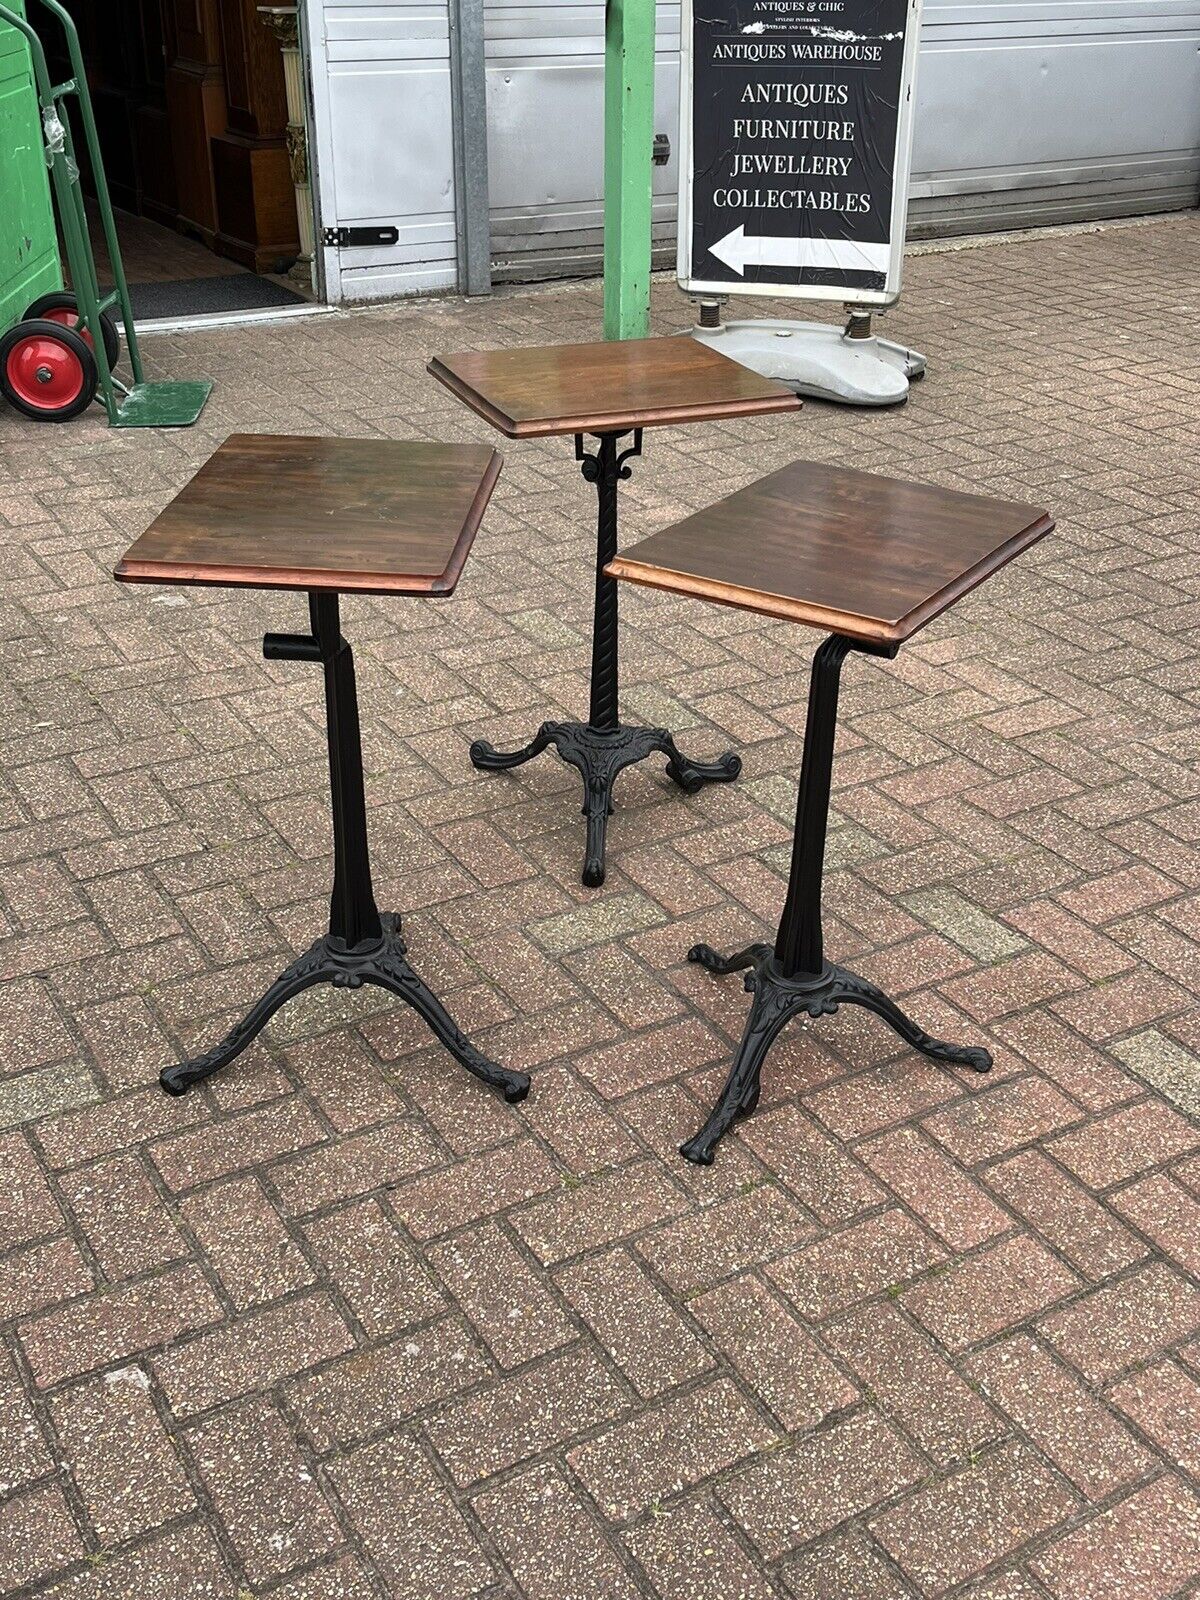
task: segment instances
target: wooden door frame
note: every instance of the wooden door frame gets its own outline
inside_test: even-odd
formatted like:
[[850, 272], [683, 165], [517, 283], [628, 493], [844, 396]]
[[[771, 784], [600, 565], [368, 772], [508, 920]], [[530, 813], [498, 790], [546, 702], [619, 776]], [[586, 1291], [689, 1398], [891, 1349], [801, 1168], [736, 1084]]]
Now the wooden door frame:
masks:
[[327, 305], [341, 304], [343, 299], [339, 250], [324, 243], [325, 218], [336, 221], [336, 172], [333, 153], [328, 51], [324, 0], [296, 0], [299, 12], [301, 49], [308, 113], [308, 157], [314, 212], [315, 261], [318, 293]]

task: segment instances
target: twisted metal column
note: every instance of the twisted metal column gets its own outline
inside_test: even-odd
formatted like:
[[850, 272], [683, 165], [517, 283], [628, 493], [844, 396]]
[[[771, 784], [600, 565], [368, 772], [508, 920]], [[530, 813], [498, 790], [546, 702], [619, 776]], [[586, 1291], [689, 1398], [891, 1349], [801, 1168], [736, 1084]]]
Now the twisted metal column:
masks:
[[583, 884], [594, 888], [604, 882], [607, 821], [613, 810], [612, 788], [619, 772], [655, 753], [667, 757], [666, 774], [686, 793], [696, 793], [705, 783], [733, 781], [741, 771], [741, 758], [729, 751], [711, 762], [695, 761], [681, 752], [667, 729], [621, 725], [618, 704], [618, 585], [604, 570], [616, 554], [618, 531], [618, 484], [632, 474], [627, 462], [641, 453], [642, 429], [633, 429], [633, 444], [622, 451], [617, 446], [623, 432], [600, 433], [595, 455], [586, 453], [583, 434], [575, 435], [575, 455], [585, 479], [596, 486], [598, 498], [596, 558], [589, 717], [588, 722], [544, 722], [531, 741], [513, 751], [499, 751], [488, 740], [476, 739], [469, 748], [473, 765], [484, 770], [513, 770], [552, 745], [561, 759], [576, 767], [582, 776], [587, 836], [582, 874]]
[[596, 485], [598, 497], [596, 562], [589, 721], [589, 727], [601, 732], [615, 732], [618, 727], [618, 583], [603, 571], [617, 553], [618, 504], [618, 482], [631, 476], [628, 460], [641, 454], [642, 432], [635, 429], [633, 446], [620, 453], [616, 446], [621, 435], [610, 433], [600, 435], [597, 453], [592, 457], [585, 453], [583, 435], [575, 435], [575, 449], [584, 479]]

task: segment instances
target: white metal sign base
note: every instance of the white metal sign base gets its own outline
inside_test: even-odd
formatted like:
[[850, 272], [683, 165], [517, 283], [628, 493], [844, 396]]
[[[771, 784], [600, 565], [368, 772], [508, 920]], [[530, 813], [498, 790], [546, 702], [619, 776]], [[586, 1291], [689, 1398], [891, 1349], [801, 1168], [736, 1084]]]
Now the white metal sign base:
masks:
[[763, 376], [784, 383], [800, 394], [860, 406], [889, 406], [907, 400], [910, 380], [923, 376], [926, 364], [924, 355], [892, 341], [873, 336], [853, 338], [837, 326], [826, 323], [777, 319], [728, 321], [715, 328], [695, 327], [690, 336]]

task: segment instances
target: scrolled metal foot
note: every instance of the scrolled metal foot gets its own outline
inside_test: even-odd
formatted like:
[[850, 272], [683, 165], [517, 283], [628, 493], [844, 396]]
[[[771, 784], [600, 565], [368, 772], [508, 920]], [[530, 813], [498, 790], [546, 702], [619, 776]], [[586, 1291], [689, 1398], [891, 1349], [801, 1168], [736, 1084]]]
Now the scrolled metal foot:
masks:
[[904, 1041], [931, 1059], [949, 1064], [965, 1066], [978, 1073], [986, 1073], [992, 1069], [993, 1061], [991, 1054], [983, 1047], [954, 1045], [935, 1038], [927, 1033], [888, 996], [875, 985], [846, 969], [835, 968], [829, 999], [834, 1007], [840, 1003], [856, 1004], [875, 1013], [888, 1023]]
[[548, 747], [551, 741], [550, 724], [543, 724], [534, 738], [524, 746], [512, 752], [500, 752], [486, 739], [477, 739], [470, 746], [469, 755], [474, 767], [483, 770], [511, 770], [534, 758]]
[[721, 955], [706, 943], [698, 943], [690, 948], [687, 954], [688, 961], [702, 966], [715, 974], [724, 975], [749, 967], [758, 967], [773, 955], [772, 945], [764, 943], [756, 943], [726, 957]]
[[[786, 982], [773, 980], [766, 962], [758, 967], [754, 996], [741, 1041], [724, 1088], [711, 1115], [698, 1133], [679, 1147], [681, 1154], [692, 1164], [708, 1165], [712, 1163], [717, 1144], [737, 1119], [752, 1114], [759, 1101], [761, 1070], [770, 1046], [790, 1018], [806, 1008], [805, 993]], [[764, 947], [770, 957], [770, 947]]]
[[170, 1095], [180, 1097], [191, 1087], [225, 1066], [253, 1041], [273, 1015], [288, 1001], [319, 982], [333, 980], [333, 970], [327, 958], [327, 941], [322, 937], [275, 981], [249, 1013], [210, 1051], [167, 1068], [160, 1073], [159, 1084]]
[[683, 755], [675, 745], [673, 739], [669, 739], [667, 753], [669, 757], [666, 769], [668, 776], [682, 789], [689, 794], [697, 793], [705, 784], [732, 782], [740, 775], [742, 768], [741, 758], [735, 752], [726, 752], [712, 762], [697, 761]]
[[583, 811], [587, 821], [587, 833], [582, 880], [587, 887], [600, 887], [606, 877], [605, 850], [608, 818], [613, 810], [611, 795], [612, 777], [605, 779], [605, 775], [595, 775], [587, 782]]
[[391, 919], [385, 919], [385, 938], [382, 950], [364, 965], [363, 979], [395, 993], [417, 1011], [438, 1039], [463, 1067], [489, 1086], [500, 1089], [509, 1103], [517, 1103], [529, 1093], [530, 1080], [527, 1074], [503, 1069], [480, 1052], [460, 1029], [443, 1004], [424, 983], [407, 961], [404, 943], [388, 925]]

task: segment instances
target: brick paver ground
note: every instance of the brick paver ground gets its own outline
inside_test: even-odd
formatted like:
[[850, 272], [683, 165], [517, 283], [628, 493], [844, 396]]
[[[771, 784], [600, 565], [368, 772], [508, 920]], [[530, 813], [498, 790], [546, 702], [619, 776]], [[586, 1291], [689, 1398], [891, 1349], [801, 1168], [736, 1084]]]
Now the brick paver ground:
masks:
[[[999, 1059], [990, 1079], [938, 1070], [861, 1012], [798, 1029], [773, 1052], [759, 1113], [699, 1172], [673, 1153], [710, 1102], [745, 1011], [742, 989], [683, 964], [689, 942], [769, 935], [781, 899], [813, 635], [747, 615], [630, 591], [623, 594], [625, 708], [683, 731], [695, 750], [743, 749], [742, 781], [685, 799], [649, 764], [623, 777], [605, 888], [582, 890], [576, 778], [549, 756], [512, 776], [475, 774], [466, 747], [584, 707], [592, 501], [563, 442], [515, 444], [457, 598], [446, 604], [353, 600], [380, 901], [406, 915], [415, 957], [489, 1052], [535, 1074], [528, 1104], [510, 1109], [449, 1064], [414, 1018], [380, 993], [312, 992], [211, 1088], [173, 1102], [153, 1085], [161, 1064], [216, 1032], [322, 926], [329, 860], [318, 674], [260, 659], [260, 632], [300, 622], [295, 597], [117, 588], [112, 561], [224, 435], [238, 429], [491, 439], [422, 369], [433, 350], [584, 336], [597, 326], [594, 284], [151, 342], [155, 370], [216, 377], [216, 398], [190, 433], [108, 433], [95, 418], [55, 430], [2, 418], [0, 893], [0, 1592], [68, 1600], [516, 1600], [900, 1600], [1158, 1600], [1200, 1592], [1200, 853], [1199, 599], [1195, 217], [916, 257], [895, 330], [927, 351], [931, 374], [904, 409], [875, 415], [811, 405], [798, 417], [653, 433], [625, 491], [625, 534], [649, 531], [802, 454], [1049, 504], [1059, 531], [883, 665], [853, 657], [846, 670], [827, 892], [831, 951], [901, 994], [936, 1033], [988, 1040]], [[655, 290], [659, 330], [683, 325], [685, 305], [668, 282]]]

